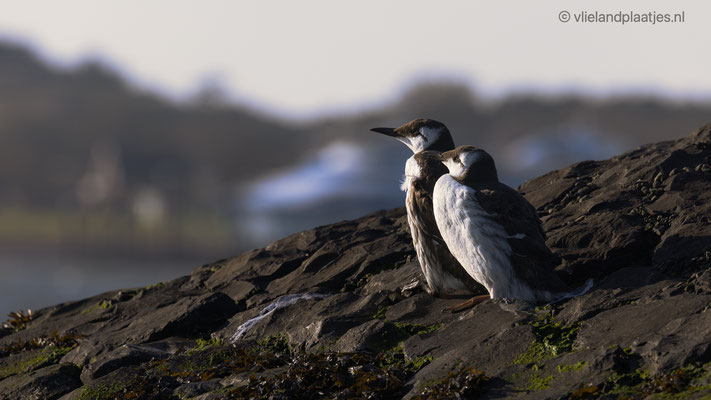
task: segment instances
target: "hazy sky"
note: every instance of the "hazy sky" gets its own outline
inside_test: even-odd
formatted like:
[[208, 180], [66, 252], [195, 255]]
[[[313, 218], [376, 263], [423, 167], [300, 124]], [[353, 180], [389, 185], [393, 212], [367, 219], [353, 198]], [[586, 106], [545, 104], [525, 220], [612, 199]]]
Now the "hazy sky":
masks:
[[[147, 86], [184, 99], [206, 82], [218, 82], [230, 91], [230, 96], [267, 110], [298, 117], [371, 106], [392, 99], [415, 80], [450, 78], [465, 81], [485, 95], [496, 97], [514, 90], [537, 90], [554, 93], [576, 90], [599, 94], [639, 92], [661, 94], [677, 99], [696, 98], [711, 99], [711, 38], [707, 21], [711, 20], [711, 2], [705, 1], [490, 1], [334, 1], [136, 0], [126, 1], [69, 0], [41, 2], [0, 1], [0, 38], [32, 45], [43, 57], [65, 66], [90, 58], [105, 60], [139, 86]], [[593, 12], [684, 13], [684, 23], [630, 23], [574, 22], [581, 11]], [[561, 11], [570, 11], [570, 22], [560, 22]]]

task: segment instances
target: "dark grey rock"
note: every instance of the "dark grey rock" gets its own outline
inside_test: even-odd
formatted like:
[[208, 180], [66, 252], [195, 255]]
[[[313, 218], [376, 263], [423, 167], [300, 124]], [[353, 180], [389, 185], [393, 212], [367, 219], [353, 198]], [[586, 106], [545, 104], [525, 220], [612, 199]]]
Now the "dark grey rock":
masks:
[[82, 381], [86, 384], [119, 368], [127, 366], [136, 365], [153, 360], [159, 360], [164, 359], [185, 349], [193, 347], [194, 343], [192, 340], [188, 340], [177, 338], [172, 338], [166, 340], [140, 345], [127, 344], [107, 353], [103, 354], [96, 360], [85, 366], [82, 371], [81, 376]]
[[25, 374], [13, 376], [0, 381], [0, 399], [5, 400], [27, 399], [28, 400], [49, 400], [56, 399], [65, 394], [81, 386], [82, 382], [79, 378], [80, 370], [76, 365], [64, 363], [63, 364], [53, 365]]
[[711, 165], [708, 133], [710, 128], [706, 125], [689, 137], [681, 140], [651, 144], [605, 161], [586, 161], [558, 171], [554, 171], [523, 184], [520, 189], [541, 213], [543, 225], [548, 235], [548, 244], [562, 259], [560, 269], [569, 282], [580, 284], [588, 277], [602, 277], [618, 269], [639, 266], [652, 266], [670, 275], [684, 276], [709, 266], [708, 260], [700, 259], [711, 247], [711, 225], [708, 220], [711, 210], [711, 193], [708, 189], [711, 170], [702, 167]]
[[398, 332], [394, 325], [378, 320], [371, 320], [348, 330], [330, 349], [337, 352], [376, 352], [379, 350], [384, 350], [392, 346], [392, 342], [398, 338]]
[[175, 389], [174, 393], [182, 398], [191, 398], [217, 390], [223, 387], [219, 380], [210, 380], [212, 381], [198, 382], [192, 382], [184, 384]]
[[[171, 336], [193, 337], [206, 334], [220, 327], [239, 309], [229, 296], [219, 292], [201, 293], [173, 291], [162, 292], [157, 288], [158, 293], [154, 294], [150, 293], [139, 299], [133, 299], [128, 302], [136, 302], [125, 309], [121, 308], [122, 304], [117, 304], [115, 309], [109, 312], [113, 315], [105, 321], [101, 319], [99, 326], [81, 327], [97, 330], [79, 343], [81, 345], [65, 356], [63, 361], [85, 366], [93, 358], [115, 349], [124, 344], [137, 344], [155, 341]], [[82, 334], [88, 330], [76, 329]], [[90, 324], [99, 324], [95, 319]]]

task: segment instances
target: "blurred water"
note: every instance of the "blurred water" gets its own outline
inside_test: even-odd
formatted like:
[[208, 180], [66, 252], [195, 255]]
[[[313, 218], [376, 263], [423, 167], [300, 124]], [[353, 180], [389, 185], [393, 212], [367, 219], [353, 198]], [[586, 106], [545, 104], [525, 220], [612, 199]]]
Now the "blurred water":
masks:
[[304, 163], [286, 171], [267, 177], [253, 185], [248, 196], [248, 208], [250, 212], [259, 212], [288, 207], [296, 207], [320, 200], [325, 197], [333, 197], [337, 195], [355, 195], [372, 194], [378, 190], [378, 186], [371, 184], [362, 185], [363, 175], [368, 173], [369, 166], [367, 162], [367, 149], [352, 143], [342, 142], [334, 142], [321, 149], [318, 153], [308, 159]]
[[508, 143], [504, 148], [502, 160], [498, 163], [506, 176], [512, 176], [520, 180], [517, 184], [522, 183], [523, 179], [530, 179], [552, 170], [562, 168], [573, 163], [585, 160], [600, 160], [609, 158], [624, 151], [626, 147], [611, 136], [585, 126], [559, 126], [530, 132]]
[[349, 142], [336, 141], [326, 146], [294, 167], [276, 174], [264, 176], [241, 192], [237, 201], [244, 205], [235, 221], [237, 229], [241, 231], [243, 236], [253, 239], [253, 247], [262, 246], [291, 233], [347, 219], [354, 219], [376, 210], [398, 207], [404, 204], [404, 195], [399, 189], [404, 164], [410, 153], [405, 147], [394, 141], [375, 146]]
[[78, 300], [108, 291], [126, 288], [141, 287], [159, 282], [173, 279], [188, 273], [200, 264], [188, 260], [152, 261], [78, 258], [64, 255], [17, 253], [5, 253], [0, 255], [0, 320], [4, 321], [10, 311], [31, 309], [35, 310], [67, 301]]

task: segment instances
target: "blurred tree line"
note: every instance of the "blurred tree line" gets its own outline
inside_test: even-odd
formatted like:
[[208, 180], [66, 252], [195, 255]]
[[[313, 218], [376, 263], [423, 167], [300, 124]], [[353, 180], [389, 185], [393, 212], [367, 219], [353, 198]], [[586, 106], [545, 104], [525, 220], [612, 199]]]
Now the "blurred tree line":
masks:
[[[248, 184], [277, 171], [287, 169], [311, 157], [326, 144], [337, 140], [354, 142], [370, 148], [394, 145], [367, 131], [374, 126], [395, 126], [422, 115], [446, 122], [458, 143], [476, 144], [491, 151], [500, 163], [501, 173], [512, 181], [533, 177], [547, 169], [567, 164], [587, 155], [566, 150], [544, 153], [553, 160], [536, 161], [536, 169], [507, 169], [506, 159], [516, 160], [514, 149], [531, 145], [527, 138], [548, 137], [547, 147], [565, 142], [567, 133], [582, 129], [592, 132], [591, 140], [611, 143], [623, 150], [648, 142], [682, 136], [711, 118], [711, 103], [674, 103], [646, 97], [594, 99], [571, 96], [547, 97], [520, 95], [493, 102], [480, 100], [467, 88], [458, 84], [419, 84], [404, 92], [399, 102], [357, 115], [338, 115], [300, 123], [269, 116], [221, 100], [219, 93], [208, 89], [189, 103], [178, 103], [128, 86], [119, 76], [97, 63], [88, 63], [71, 70], [49, 67], [21, 46], [0, 43], [0, 247], [45, 245], [60, 248], [126, 252], [211, 254], [241, 250], [253, 244], [234, 227], [239, 224], [239, 191]], [[397, 206], [400, 201], [396, 187], [382, 199], [382, 207]], [[400, 168], [405, 159], [386, 160], [381, 156], [382, 163], [391, 169]], [[340, 218], [336, 215], [329, 215], [311, 225]], [[324, 210], [319, 204], [313, 210]]]

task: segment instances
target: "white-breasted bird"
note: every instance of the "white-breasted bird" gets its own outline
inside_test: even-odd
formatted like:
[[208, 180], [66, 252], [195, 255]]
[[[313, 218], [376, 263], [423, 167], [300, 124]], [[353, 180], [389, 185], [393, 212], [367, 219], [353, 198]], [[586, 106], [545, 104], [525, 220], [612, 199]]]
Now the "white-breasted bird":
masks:
[[534, 207], [517, 191], [499, 181], [493, 158], [485, 150], [472, 146], [463, 146], [442, 153], [426, 152], [422, 156], [440, 160], [450, 172], [437, 179], [433, 193], [433, 204], [436, 223], [450, 251], [470, 275], [487, 289], [489, 296], [478, 296], [454, 308], [461, 309], [470, 307], [487, 298], [511, 298], [531, 302], [550, 302], [583, 294], [591, 287], [593, 281], [589, 281], [580, 289], [570, 292], [553, 270], [555, 258], [545, 242], [545, 235]]
[[[404, 181], [401, 187], [406, 193], [406, 206], [408, 221], [415, 250], [426, 281], [425, 289], [432, 295], [445, 294], [462, 291], [473, 293], [484, 293], [484, 289], [466, 272], [449, 251], [441, 236], [435, 221], [432, 205], [432, 194], [436, 180], [448, 171], [440, 162], [429, 157], [424, 157], [420, 154], [426, 150], [442, 152], [454, 149], [454, 143], [450, 133], [445, 125], [435, 120], [420, 118], [409, 122], [397, 128], [373, 128], [372, 131], [394, 137], [409, 147], [414, 154], [406, 161]], [[416, 286], [418, 282], [413, 283], [405, 288]]]

